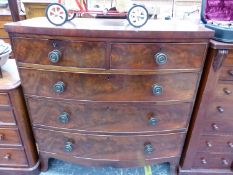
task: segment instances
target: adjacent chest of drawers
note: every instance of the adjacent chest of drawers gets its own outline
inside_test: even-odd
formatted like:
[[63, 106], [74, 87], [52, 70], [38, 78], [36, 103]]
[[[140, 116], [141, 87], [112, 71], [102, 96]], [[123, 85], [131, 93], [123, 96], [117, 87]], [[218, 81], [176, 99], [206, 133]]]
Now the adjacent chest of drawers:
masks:
[[1, 68], [2, 76], [0, 79], [0, 174], [3, 175], [16, 175], [14, 174], [21, 175], [35, 175], [39, 174], [38, 167], [39, 165], [37, 153], [28, 116], [23, 95], [20, 84], [20, 80], [18, 74], [16, 65], [15, 60], [10, 60]]
[[192, 174], [233, 174], [232, 168], [233, 158], [233, 114], [232, 110], [233, 104], [233, 56], [233, 44], [229, 44], [213, 41], [212, 40], [207, 57], [209, 61], [206, 65], [202, 84], [200, 90], [200, 94], [197, 101], [193, 118], [193, 123], [194, 125], [190, 131], [191, 136], [188, 142], [187, 146], [181, 166], [181, 174], [187, 175]]
[[212, 31], [191, 24], [190, 28], [184, 29], [185, 24], [181, 26], [173, 22], [162, 22], [150, 21], [145, 27], [137, 30], [125, 25], [123, 20], [78, 19], [61, 27], [55, 27], [47, 22], [46, 18], [37, 18], [16, 23], [8, 24], [6, 28], [10, 35], [13, 46], [14, 56], [17, 60], [29, 112], [41, 160], [42, 170], [46, 170], [48, 165], [47, 161], [50, 157], [88, 165], [114, 166], [127, 167], [166, 162], [170, 163], [174, 175], [180, 158], [200, 78], [205, 58], [208, 40], [213, 35]]

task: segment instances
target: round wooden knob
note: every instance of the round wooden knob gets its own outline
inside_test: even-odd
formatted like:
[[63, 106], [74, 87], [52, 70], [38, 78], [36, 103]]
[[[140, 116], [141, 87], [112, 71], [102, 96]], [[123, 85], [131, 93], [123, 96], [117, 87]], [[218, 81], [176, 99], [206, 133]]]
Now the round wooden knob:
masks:
[[227, 160], [223, 158], [222, 160], [222, 164], [228, 166], [226, 165], [230, 165], [229, 164]]
[[9, 160], [11, 159], [11, 154], [7, 153], [4, 157], [4, 159]]
[[225, 94], [229, 95], [233, 92], [229, 90], [230, 89], [225, 88], [222, 90], [226, 93]]
[[159, 65], [162, 65], [167, 63], [167, 55], [163, 53], [159, 52], [160, 53], [156, 53], [154, 56], [154, 58], [155, 62]]
[[203, 164], [207, 164], [207, 162], [205, 158], [201, 158], [201, 163]]
[[230, 70], [228, 71], [229, 75], [233, 76], [233, 70]]
[[52, 63], [56, 63], [60, 60], [61, 56], [61, 52], [58, 50], [54, 50], [50, 52], [49, 51], [48, 57], [49, 59]]
[[233, 143], [231, 142], [229, 142], [227, 143], [230, 148], [233, 148]]
[[60, 81], [56, 83], [53, 85], [53, 91], [56, 93], [63, 93], [65, 90], [65, 86], [64, 82]]
[[212, 123], [212, 128], [215, 130], [219, 130], [219, 129], [218, 125], [214, 123], [213, 125]]
[[217, 109], [220, 113], [224, 113], [224, 108], [220, 106], [218, 106]]
[[209, 148], [213, 146], [211, 143], [212, 142], [207, 141], [206, 144], [208, 148], [209, 146]]
[[154, 84], [152, 87], [152, 93], [155, 95], [161, 95], [163, 92], [163, 87], [162, 86], [158, 84]]

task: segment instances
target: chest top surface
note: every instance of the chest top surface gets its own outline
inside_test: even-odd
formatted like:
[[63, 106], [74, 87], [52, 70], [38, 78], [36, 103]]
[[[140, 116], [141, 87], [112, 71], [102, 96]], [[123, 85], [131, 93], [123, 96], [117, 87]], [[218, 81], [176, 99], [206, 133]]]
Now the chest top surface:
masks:
[[0, 78], [0, 90], [10, 90], [15, 88], [19, 86], [20, 84], [20, 80], [17, 68], [16, 63], [14, 59], [9, 59], [6, 64], [1, 67], [2, 74], [2, 78]]
[[12, 23], [5, 24], [6, 31], [10, 33], [35, 34], [40, 35], [70, 36], [83, 37], [92, 37], [115, 38], [124, 38], [147, 39], [205, 39], [209, 38], [213, 36], [213, 31], [205, 28], [201, 25], [194, 24], [190, 22], [186, 21], [177, 21], [173, 20], [167, 21], [163, 20], [149, 20], [147, 24], [140, 28], [135, 28], [129, 25], [126, 19], [106, 19], [84, 18], [77, 18], [70, 22], [65, 23], [63, 26], [55, 26], [49, 23], [45, 17], [40, 17]]

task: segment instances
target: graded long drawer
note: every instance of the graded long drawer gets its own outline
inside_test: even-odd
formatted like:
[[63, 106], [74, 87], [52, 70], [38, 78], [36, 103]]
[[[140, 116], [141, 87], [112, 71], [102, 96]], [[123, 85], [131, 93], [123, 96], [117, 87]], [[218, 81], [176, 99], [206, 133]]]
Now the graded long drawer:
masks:
[[14, 128], [0, 128], [0, 146], [22, 146], [18, 129]]
[[25, 94], [67, 99], [87, 100], [102, 101], [183, 101], [192, 101], [195, 95], [199, 74], [195, 73], [178, 73], [155, 75], [119, 75], [97, 74], [83, 74], [63, 72], [43, 71], [21, 68], [20, 70], [22, 83]]
[[111, 46], [112, 49], [111, 54], [111, 69], [148, 69], [152, 70], [161, 69], [194, 69], [201, 68], [203, 63], [207, 46], [206, 44], [198, 43], [180, 43], [182, 44], [174, 43], [142, 43], [138, 44], [134, 43], [116, 43]]
[[0, 106], [10, 106], [10, 101], [9, 97], [7, 93], [1, 93], [0, 91]]
[[[106, 44], [103, 42], [89, 42], [75, 41], [57, 40], [39, 39], [13, 38], [14, 51], [15, 55], [14, 54], [15, 60], [16, 58], [18, 62], [29, 63], [47, 65], [68, 66], [68, 67], [91, 68], [105, 68], [106, 64], [105, 60]], [[51, 62], [48, 56], [50, 52], [53, 56], [53, 60], [56, 60], [56, 55], [60, 59], [55, 63]], [[61, 54], [57, 54], [57, 49]]]
[[70, 156], [89, 159], [107, 160], [128, 161], [138, 161], [138, 164], [143, 161], [147, 159], [165, 158], [172, 157], [179, 157], [181, 152], [185, 135], [184, 133], [169, 134], [151, 135], [118, 136], [112, 135], [97, 135], [73, 134], [65, 132], [61, 132], [36, 128], [34, 128], [35, 137], [39, 147], [39, 152], [49, 152], [58, 156], [62, 157], [66, 156]]
[[7, 107], [0, 107], [0, 125], [16, 125], [16, 124], [13, 112], [11, 108]]
[[67, 129], [75, 131], [118, 133], [134, 133], [151, 132], [155, 131], [159, 132], [163, 131], [180, 130], [186, 130], [189, 120], [191, 108], [192, 107], [191, 103], [185, 103], [169, 105], [157, 105], [150, 103], [114, 103], [76, 102], [71, 102], [48, 100], [41, 99], [27, 98], [27, 101], [30, 111], [29, 111], [31, 119], [33, 125], [39, 127], [49, 127], [59, 129]]

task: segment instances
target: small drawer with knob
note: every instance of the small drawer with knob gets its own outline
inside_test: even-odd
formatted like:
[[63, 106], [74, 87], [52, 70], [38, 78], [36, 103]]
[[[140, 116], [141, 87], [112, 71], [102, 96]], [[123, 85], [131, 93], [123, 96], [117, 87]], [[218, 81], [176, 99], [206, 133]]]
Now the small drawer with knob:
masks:
[[98, 101], [166, 101], [170, 100], [175, 101], [184, 101], [189, 102], [193, 101], [196, 91], [197, 82], [199, 78], [199, 74], [195, 73], [179, 73], [165, 74], [133, 75], [111, 74], [113, 75], [105, 74], [85, 74], [62, 72], [45, 71], [26, 69], [21, 68], [21, 79], [25, 94], [58, 98], [65, 99], [87, 100]]
[[[14, 51], [15, 55], [14, 56], [18, 61], [20, 63], [24, 63], [37, 64], [46, 65], [63, 66], [68, 67], [89, 68], [95, 68], [104, 69], [106, 66], [105, 58], [106, 46], [105, 42], [83, 41], [74, 41], [46, 39], [19, 38], [15, 37], [12, 41], [14, 46]], [[32, 52], [28, 52], [28, 50], [32, 50]]]
[[233, 154], [233, 136], [229, 134], [227, 135], [209, 135], [205, 134], [207, 135], [202, 135], [200, 138], [200, 143], [198, 145], [198, 151], [200, 152], [217, 153], [226, 153]]
[[221, 80], [228, 81], [233, 81], [233, 67], [232, 66], [230, 67], [224, 66], [221, 71], [219, 79]]
[[180, 44], [164, 43], [115, 43], [111, 45], [112, 50], [111, 51], [111, 69], [145, 69], [149, 70], [164, 69], [200, 69], [205, 55], [206, 48], [206, 44], [196, 43], [182, 43]]
[[192, 103], [186, 103], [163, 105], [142, 102], [130, 103], [123, 103], [79, 102], [67, 102], [59, 100], [49, 100], [30, 98], [26, 98], [30, 111], [32, 124], [36, 127], [40, 127], [44, 126], [52, 128], [68, 129], [71, 130], [79, 131], [116, 133], [138, 133], [172, 131], [182, 131], [186, 130], [190, 116], [190, 111], [192, 107]]
[[0, 148], [0, 166], [9, 167], [24, 167], [28, 167], [28, 164], [27, 159], [25, 154], [24, 149], [20, 148]]
[[22, 146], [18, 129], [8, 128], [10, 129], [0, 128], [0, 146]]
[[16, 123], [13, 111], [11, 107], [1, 107], [0, 105], [0, 126], [16, 126]]
[[233, 162], [233, 154], [219, 153], [212, 153], [198, 152], [195, 157], [193, 163], [192, 168], [209, 169], [221, 169], [230, 170]]
[[85, 159], [107, 159], [113, 161], [130, 161], [135, 160], [139, 165], [143, 160], [148, 159], [157, 159], [167, 157], [177, 157], [181, 153], [183, 142], [184, 137], [184, 133], [172, 133], [168, 134], [148, 135], [135, 135], [131, 136], [127, 135], [104, 135], [84, 134], [64, 132], [35, 128], [35, 136], [37, 140], [39, 146], [40, 152], [49, 152], [54, 153], [58, 156], [66, 156], [81, 157]]

